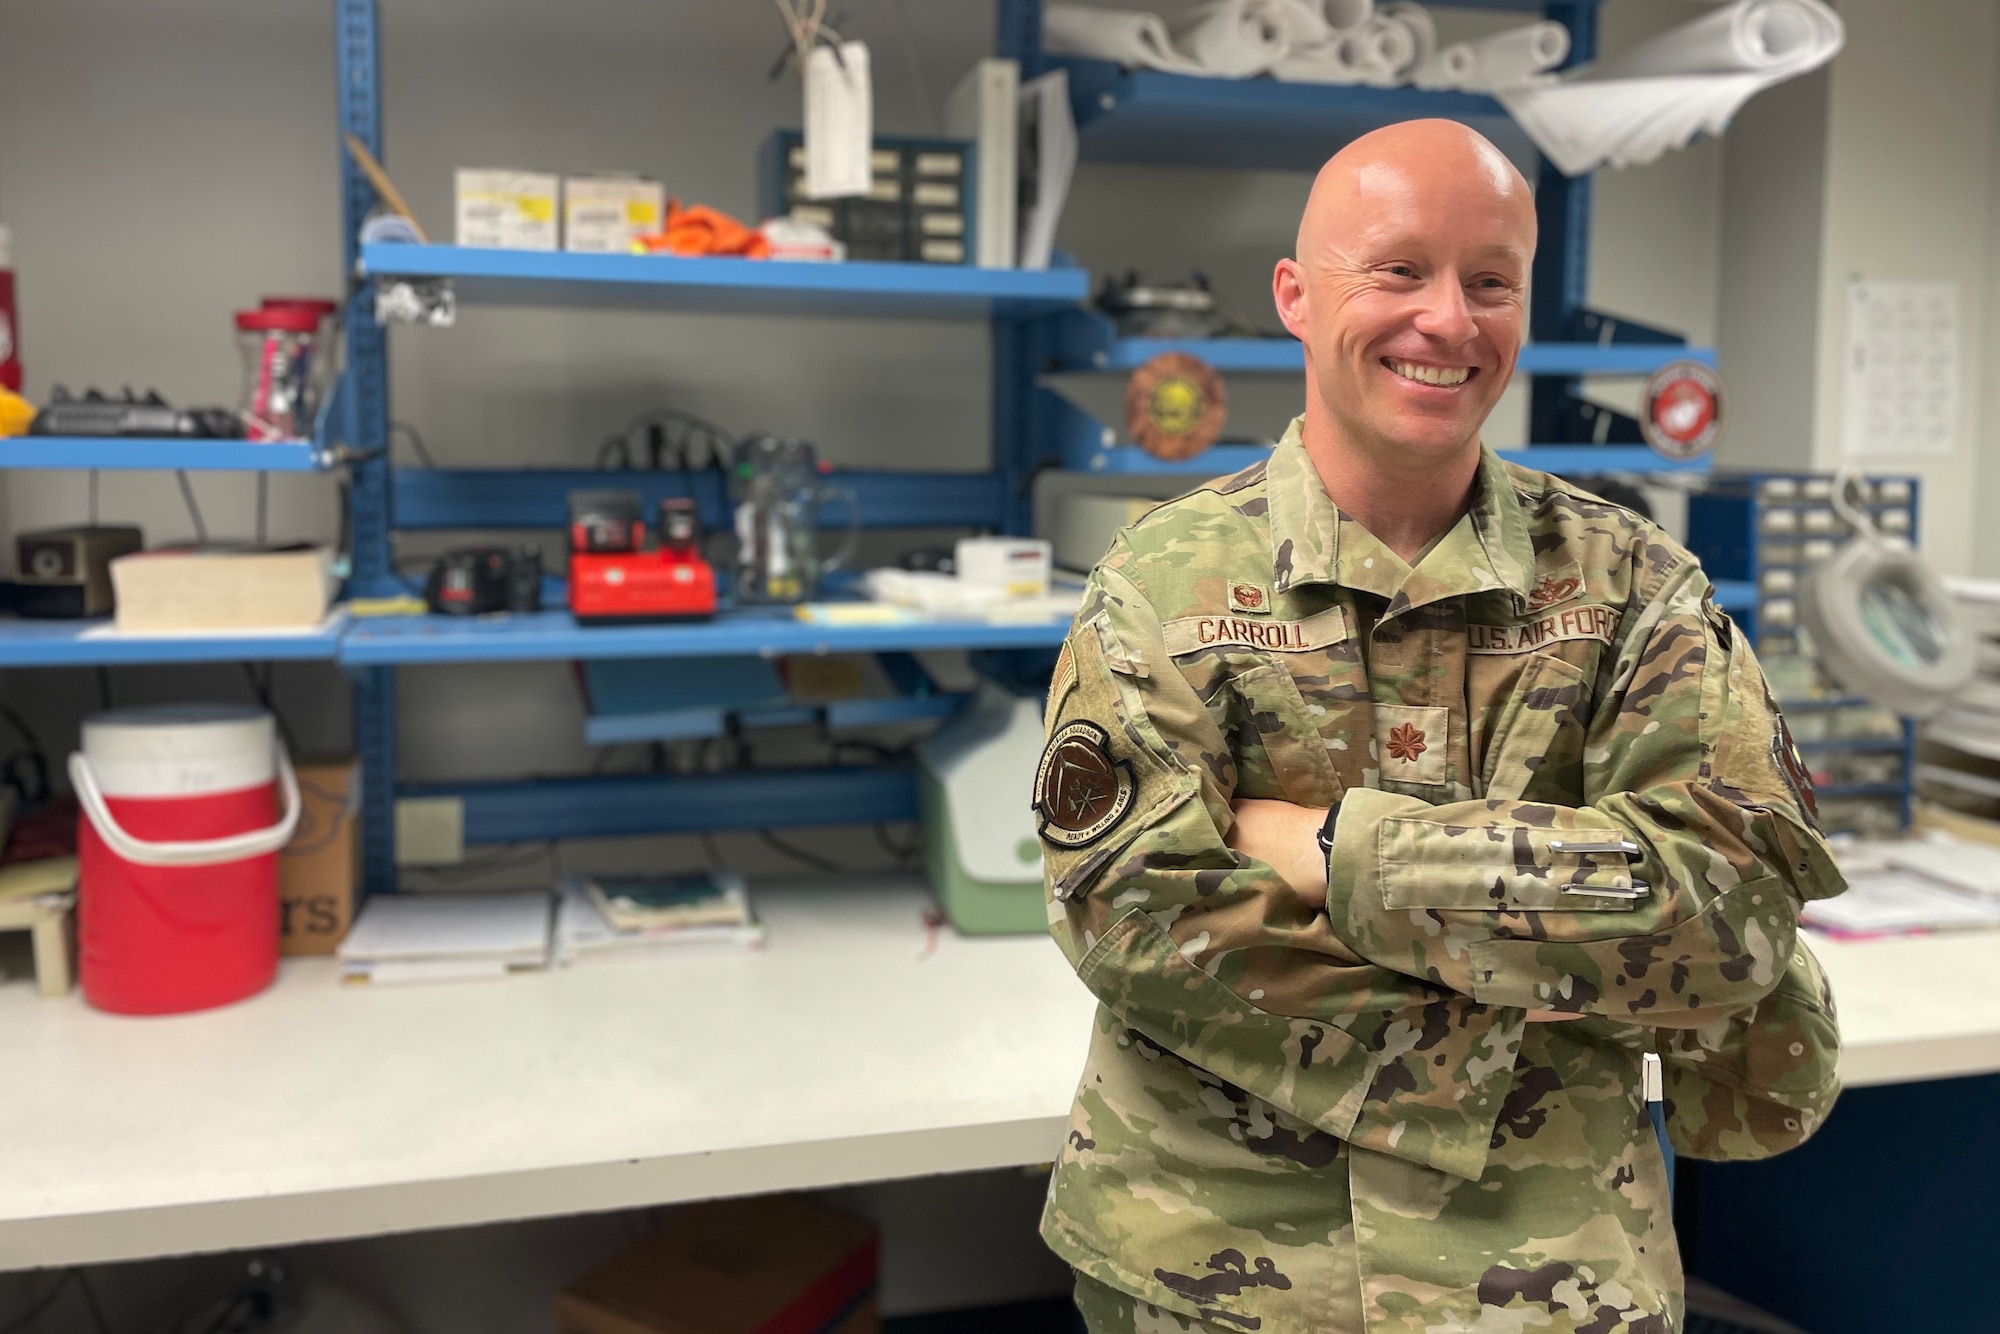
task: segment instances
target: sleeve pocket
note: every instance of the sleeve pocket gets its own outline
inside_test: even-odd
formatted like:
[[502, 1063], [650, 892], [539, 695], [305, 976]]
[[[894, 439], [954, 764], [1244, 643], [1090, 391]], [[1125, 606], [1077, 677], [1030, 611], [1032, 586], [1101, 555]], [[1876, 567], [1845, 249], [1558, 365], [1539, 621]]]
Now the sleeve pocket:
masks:
[[1620, 830], [1558, 829], [1520, 825], [1454, 826], [1423, 819], [1384, 819], [1377, 834], [1386, 909], [1599, 912], [1629, 911], [1649, 896], [1651, 889], [1632, 877], [1628, 856], [1615, 849], [1626, 841]]

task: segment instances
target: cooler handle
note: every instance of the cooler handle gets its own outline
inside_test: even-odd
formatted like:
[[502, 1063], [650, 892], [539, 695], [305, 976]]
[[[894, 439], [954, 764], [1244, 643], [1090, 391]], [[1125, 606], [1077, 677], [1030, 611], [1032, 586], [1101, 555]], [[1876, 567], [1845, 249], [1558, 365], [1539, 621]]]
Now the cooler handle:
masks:
[[209, 840], [150, 842], [137, 838], [119, 826], [109, 810], [83, 753], [71, 753], [68, 767], [74, 790], [85, 813], [111, 850], [130, 863], [152, 866], [186, 866], [214, 864], [274, 853], [291, 840], [301, 814], [301, 798], [296, 776], [284, 748], [276, 747], [274, 756], [285, 805], [283, 817], [269, 828]]

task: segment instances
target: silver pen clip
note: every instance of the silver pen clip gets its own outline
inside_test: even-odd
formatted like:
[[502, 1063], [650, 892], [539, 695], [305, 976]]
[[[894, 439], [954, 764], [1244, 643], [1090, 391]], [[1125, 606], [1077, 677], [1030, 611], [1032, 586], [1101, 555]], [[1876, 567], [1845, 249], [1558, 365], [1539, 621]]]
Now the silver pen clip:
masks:
[[1549, 842], [1548, 846], [1552, 851], [1582, 854], [1605, 853], [1620, 853], [1628, 857], [1636, 857], [1641, 851], [1640, 846], [1630, 840], [1619, 839], [1592, 841], [1573, 841], [1556, 839]]
[[1650, 886], [1647, 882], [1632, 880], [1629, 889], [1596, 888], [1579, 886], [1563, 886], [1561, 892], [1567, 894], [1626, 900], [1634, 900], [1646, 896], [1650, 891]]

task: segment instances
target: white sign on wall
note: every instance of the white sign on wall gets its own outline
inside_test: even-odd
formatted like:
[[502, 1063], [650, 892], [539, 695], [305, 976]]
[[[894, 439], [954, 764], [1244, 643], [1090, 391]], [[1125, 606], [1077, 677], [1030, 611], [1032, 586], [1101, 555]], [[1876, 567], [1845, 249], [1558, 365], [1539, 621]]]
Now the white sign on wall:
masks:
[[1955, 445], [1959, 410], [1959, 289], [1954, 282], [1878, 281], [1853, 279], [1848, 290], [1844, 373], [1843, 443], [1846, 456], [1949, 455]]

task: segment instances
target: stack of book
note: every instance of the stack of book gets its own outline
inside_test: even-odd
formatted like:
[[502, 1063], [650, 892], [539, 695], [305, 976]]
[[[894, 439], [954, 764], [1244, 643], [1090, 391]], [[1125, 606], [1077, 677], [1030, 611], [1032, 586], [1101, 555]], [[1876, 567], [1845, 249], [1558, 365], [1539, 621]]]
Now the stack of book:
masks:
[[705, 871], [659, 876], [569, 876], [559, 883], [555, 957], [560, 964], [572, 964], [611, 958], [650, 957], [704, 944], [759, 948], [765, 931], [752, 910], [743, 876], [729, 871]]
[[550, 952], [550, 896], [546, 890], [510, 892], [437, 892], [371, 896], [338, 951], [344, 982], [381, 984], [489, 978], [546, 967]]

